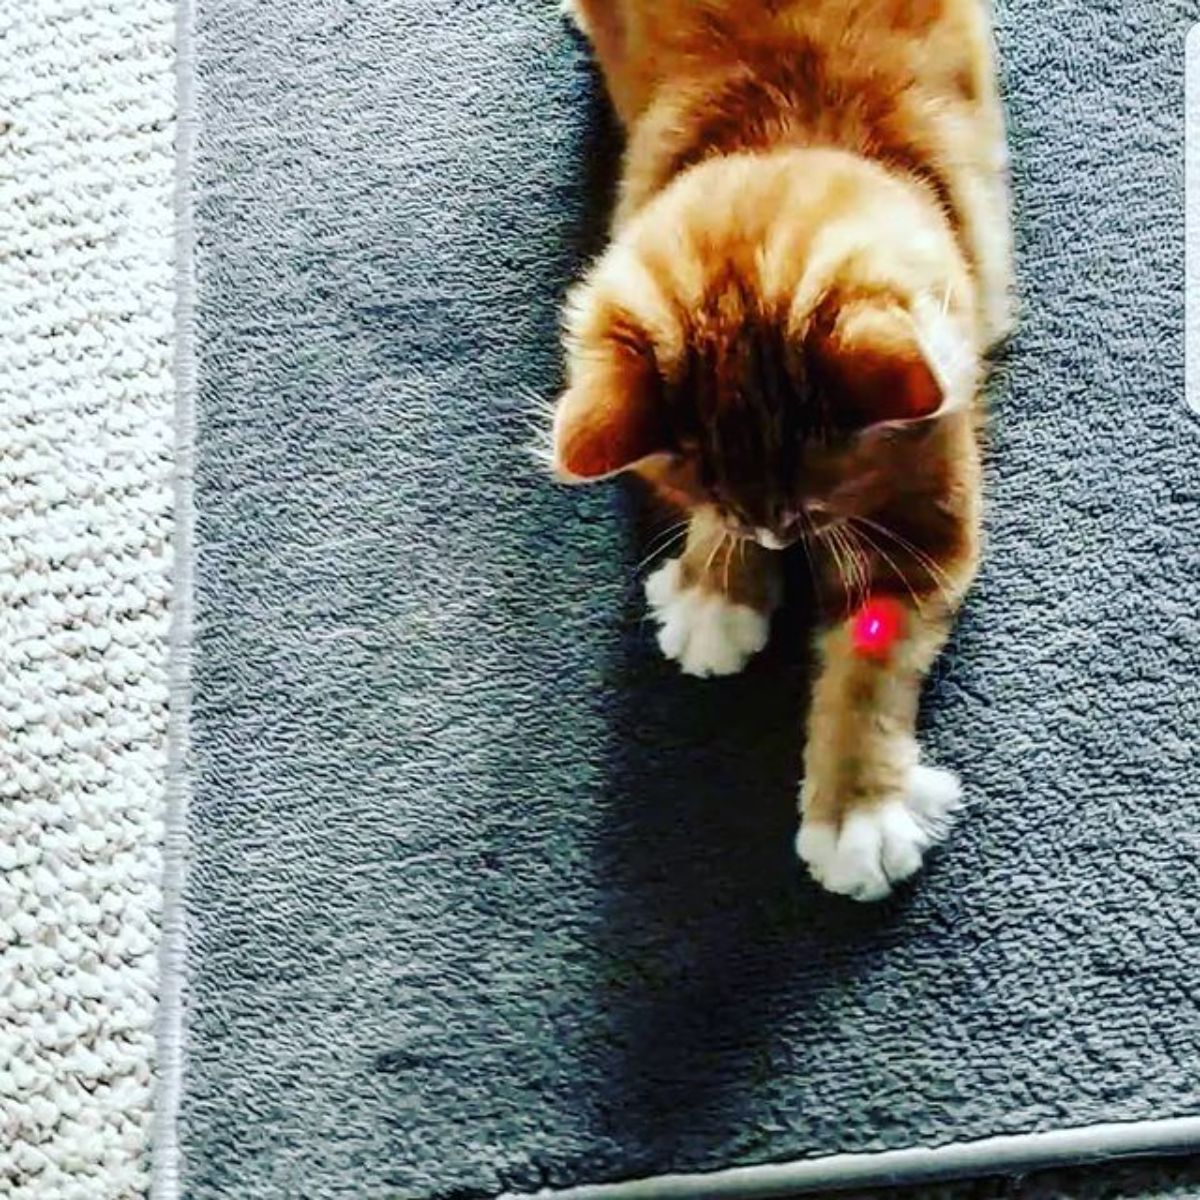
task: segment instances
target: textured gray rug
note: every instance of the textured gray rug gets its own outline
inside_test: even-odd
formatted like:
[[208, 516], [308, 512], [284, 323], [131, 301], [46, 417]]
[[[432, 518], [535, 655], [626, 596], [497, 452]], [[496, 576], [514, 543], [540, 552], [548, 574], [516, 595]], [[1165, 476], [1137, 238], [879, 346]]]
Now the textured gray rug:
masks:
[[611, 144], [587, 59], [546, 0], [304, 0], [281, 11], [249, 0], [200, 0], [197, 21], [197, 510], [187, 1061], [181, 1112], [184, 1193], [190, 1197], [379, 1196], [445, 1200], [1085, 1127], [1200, 1115], [1200, 771], [1197, 767], [1197, 427], [1182, 399], [1182, 43], [1194, 4], [1176, 0], [1008, 0], [999, 13], [1016, 157], [1025, 324], [996, 381], [989, 564], [926, 708], [932, 751], [961, 772], [974, 803], [956, 836], [912, 890], [879, 909], [836, 903], [804, 882], [790, 855], [803, 667], [800, 626], [744, 677], [716, 685], [683, 680], [657, 658], [637, 600], [635, 523], [620, 495], [559, 492], [536, 475], [525, 454], [534, 403], [557, 387], [556, 313], [563, 289], [597, 241]]

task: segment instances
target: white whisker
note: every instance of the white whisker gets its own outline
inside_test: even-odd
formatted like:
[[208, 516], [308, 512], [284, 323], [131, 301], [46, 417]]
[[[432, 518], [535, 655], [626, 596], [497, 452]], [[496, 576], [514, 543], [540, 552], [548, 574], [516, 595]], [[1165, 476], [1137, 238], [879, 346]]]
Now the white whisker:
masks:
[[858, 527], [856, 531], [857, 536], [864, 538], [867, 542], [884, 560], [891, 568], [909, 592], [919, 613], [925, 614], [922, 603], [906, 574], [901, 570], [894, 560], [864, 528]]
[[858, 516], [850, 518], [888, 538], [902, 550], [911, 555], [927, 574], [931, 582], [935, 585], [950, 609], [956, 606], [955, 594], [958, 590], [946, 572], [924, 551], [895, 531], [869, 518]]
[[634, 577], [638, 576], [658, 557], [669, 552], [684, 538], [690, 525], [690, 516], [674, 523], [656, 534], [651, 540], [650, 546], [633, 570]]
[[727, 596], [729, 593], [729, 585], [731, 565], [735, 549], [743, 543], [743, 539], [739, 538], [734, 538], [730, 535], [731, 540], [729, 546], [725, 553], [723, 577], [723, 591]]
[[553, 438], [553, 425], [556, 403], [540, 395], [527, 386], [519, 386], [518, 393], [522, 399], [528, 402], [533, 411], [524, 415], [529, 438], [525, 446], [525, 452], [539, 469], [553, 471], [556, 465]]
[[845, 598], [847, 608], [852, 607], [852, 600], [847, 582], [840, 546], [837, 527], [829, 524], [822, 532], [822, 537], [831, 554], [837, 578], [841, 585]]
[[705, 564], [703, 574], [706, 578], [711, 570], [712, 566], [717, 554], [723, 545], [727, 534], [723, 531], [721, 536], [715, 541], [713, 547]]

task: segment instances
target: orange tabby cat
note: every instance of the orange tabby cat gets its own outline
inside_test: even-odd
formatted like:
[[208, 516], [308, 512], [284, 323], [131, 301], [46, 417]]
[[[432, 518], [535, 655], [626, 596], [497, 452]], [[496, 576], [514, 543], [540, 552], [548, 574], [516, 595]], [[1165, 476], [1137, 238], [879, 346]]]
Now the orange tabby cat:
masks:
[[[920, 689], [977, 566], [981, 479], [977, 435], [984, 353], [1009, 331], [1012, 289], [1003, 121], [983, 0], [574, 0], [568, 6], [597, 53], [628, 141], [611, 245], [570, 300], [567, 316], [568, 386], [554, 413], [554, 455], [559, 477], [578, 482], [634, 471], [691, 516], [686, 548], [651, 577], [646, 588], [663, 651], [693, 675], [732, 674], [763, 646], [780, 596], [777, 553], [798, 541], [811, 560], [824, 616], [806, 748], [798, 853], [816, 879], [831, 891], [873, 900], [916, 871], [960, 800], [956, 776], [920, 762], [914, 727]], [[856, 638], [855, 614], [887, 597], [900, 617], [894, 642], [867, 650]]]

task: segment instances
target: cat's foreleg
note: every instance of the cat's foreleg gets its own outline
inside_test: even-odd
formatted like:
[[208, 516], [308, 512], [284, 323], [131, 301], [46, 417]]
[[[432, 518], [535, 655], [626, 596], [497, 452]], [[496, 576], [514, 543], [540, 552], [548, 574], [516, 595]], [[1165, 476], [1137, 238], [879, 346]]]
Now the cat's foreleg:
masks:
[[830, 891], [864, 901], [880, 899], [920, 868], [925, 852], [946, 834], [960, 800], [960, 784], [952, 772], [921, 763], [915, 729], [921, 687], [947, 636], [951, 615], [943, 608], [934, 614], [909, 604], [898, 606], [897, 637], [884, 653], [866, 652], [858, 641], [853, 617], [820, 633], [818, 641], [820, 664], [812, 698], [807, 736], [801, 824], [796, 850], [814, 878]]
[[701, 509], [692, 514], [683, 555], [663, 563], [646, 581], [646, 595], [658, 629], [658, 644], [667, 657], [677, 662], [685, 673], [703, 677], [736, 674], [768, 642], [771, 617], [781, 598], [781, 584], [776, 556], [754, 543], [733, 536], [711, 510]]

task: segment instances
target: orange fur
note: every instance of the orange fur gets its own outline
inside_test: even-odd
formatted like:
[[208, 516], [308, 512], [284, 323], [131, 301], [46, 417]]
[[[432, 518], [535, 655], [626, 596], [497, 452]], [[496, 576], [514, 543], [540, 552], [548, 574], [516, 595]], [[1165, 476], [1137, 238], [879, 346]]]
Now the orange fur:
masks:
[[[574, 0], [628, 138], [611, 246], [573, 295], [567, 310], [568, 384], [555, 421], [556, 460], [561, 475], [581, 481], [630, 469], [693, 516], [693, 531], [672, 582], [680, 596], [656, 593], [663, 625], [718, 609], [772, 611], [775, 592], [771, 555], [746, 545], [781, 546], [803, 532], [827, 618], [809, 728], [803, 853], [826, 886], [867, 897], [880, 888], [812, 858], [822, 837], [835, 849], [852, 813], [883, 813], [897, 799], [912, 806], [918, 690], [978, 563], [980, 504], [978, 425], [983, 356], [1011, 323], [1011, 275], [1003, 128], [985, 14], [980, 0]], [[867, 595], [893, 594], [907, 606], [906, 635], [886, 662], [856, 657], [846, 623]]]

